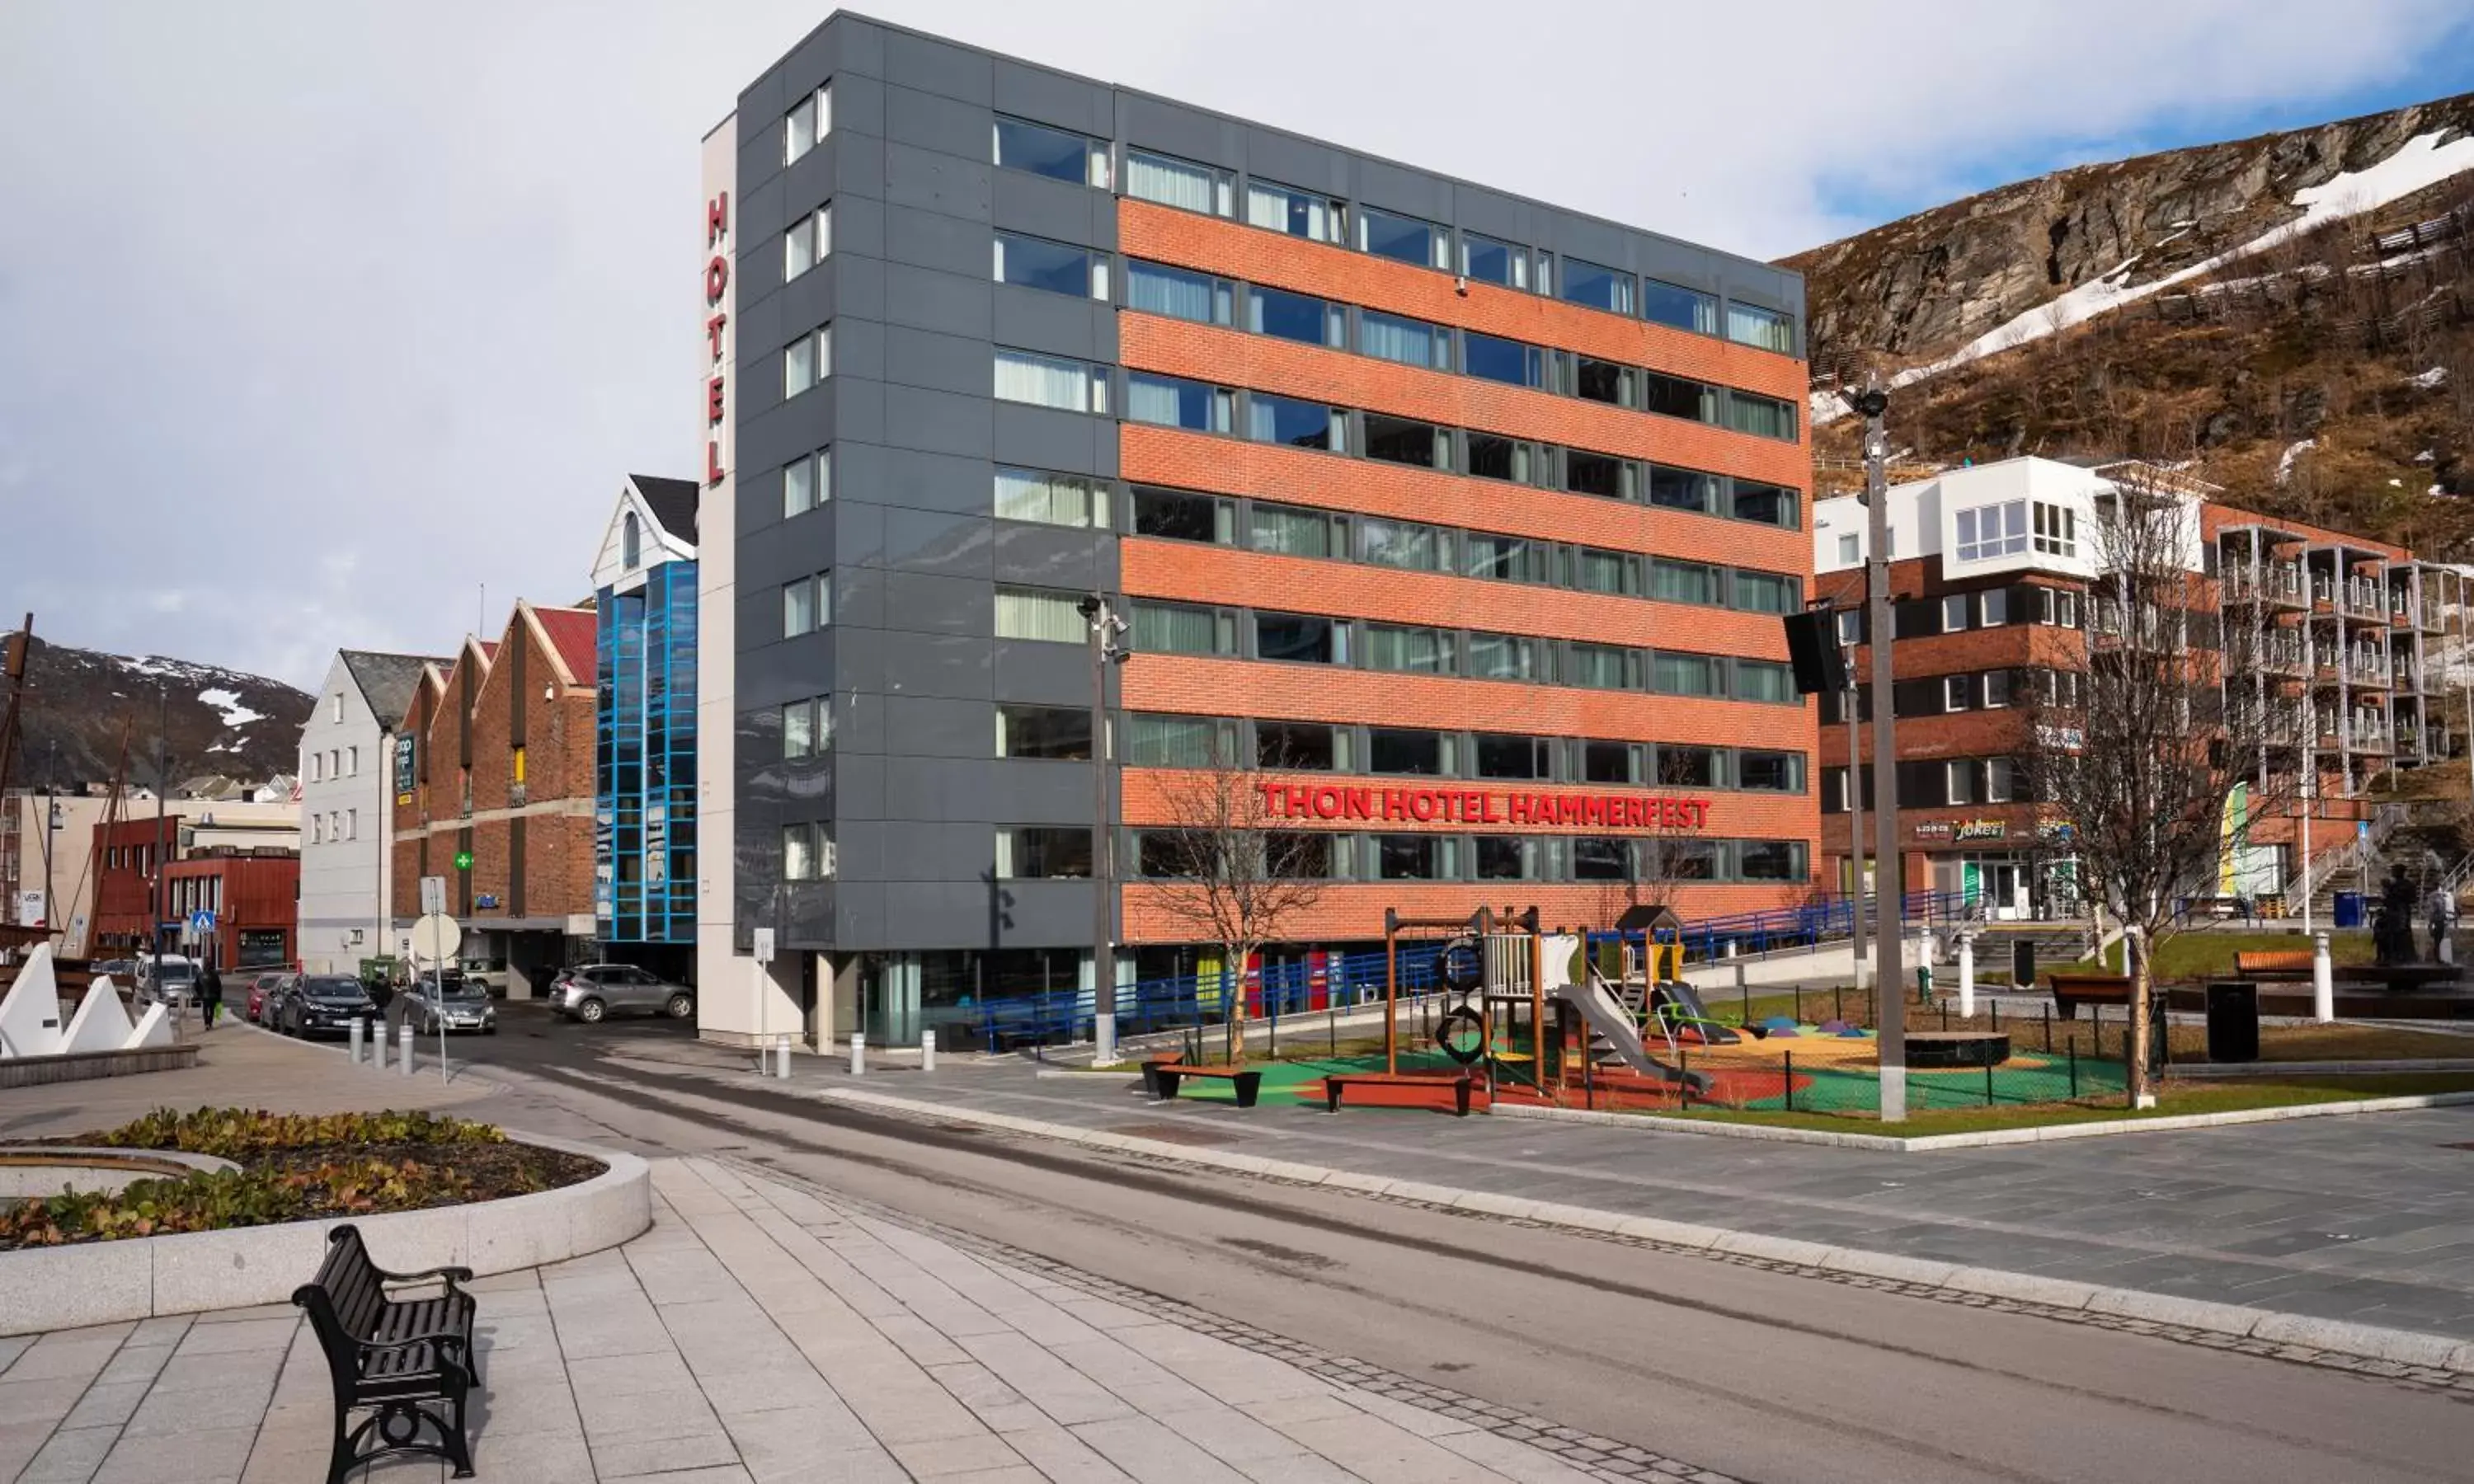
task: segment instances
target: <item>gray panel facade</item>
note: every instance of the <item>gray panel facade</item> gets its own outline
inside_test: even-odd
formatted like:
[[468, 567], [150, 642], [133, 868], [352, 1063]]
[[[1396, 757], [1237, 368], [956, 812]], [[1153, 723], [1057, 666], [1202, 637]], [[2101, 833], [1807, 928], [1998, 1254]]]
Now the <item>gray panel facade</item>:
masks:
[[[1791, 273], [1297, 135], [837, 12], [740, 96], [738, 122], [738, 651], [737, 909], [742, 922], [778, 922], [784, 948], [849, 952], [1088, 946], [1093, 900], [1088, 881], [997, 879], [996, 837], [1004, 826], [1086, 826], [1092, 806], [1087, 764], [995, 757], [1000, 705], [1087, 706], [1091, 677], [1084, 646], [995, 635], [999, 584], [1079, 593], [1116, 586], [1116, 534], [996, 519], [993, 482], [1006, 467], [1115, 479], [1116, 419], [996, 401], [993, 357], [1007, 347], [1108, 367], [1112, 409], [1123, 405], [1113, 305], [990, 280], [997, 231], [1113, 251], [1117, 199], [1106, 190], [995, 165], [990, 137], [1000, 116], [1078, 132], [1107, 146], [1121, 180], [1126, 148], [1163, 152], [1263, 180], [1668, 280], [1793, 315], [1801, 344], [1804, 284]], [[780, 585], [831, 570], [836, 592], [831, 626], [813, 635], [783, 637]], [[781, 706], [829, 696], [833, 742], [821, 757], [783, 761]], [[780, 467], [826, 447], [833, 457], [832, 503], [785, 519]], [[832, 881], [783, 882], [782, 829], [815, 825], [836, 846]], [[831, 376], [786, 399], [782, 350], [793, 338], [831, 325]], [[784, 114], [831, 83], [832, 132], [797, 161], [784, 163]], [[832, 254], [786, 284], [783, 231], [831, 204]]]

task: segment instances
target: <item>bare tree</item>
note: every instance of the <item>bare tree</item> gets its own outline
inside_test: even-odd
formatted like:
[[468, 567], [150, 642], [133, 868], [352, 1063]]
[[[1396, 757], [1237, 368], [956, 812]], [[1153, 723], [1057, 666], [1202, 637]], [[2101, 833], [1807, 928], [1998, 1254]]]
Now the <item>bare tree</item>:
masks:
[[1184, 924], [1195, 937], [1217, 944], [1222, 953], [1221, 977], [1225, 1053], [1232, 1064], [1244, 1055], [1247, 967], [1264, 947], [1287, 940], [1297, 920], [1315, 906], [1331, 873], [1332, 834], [1287, 828], [1265, 792], [1275, 785], [1270, 774], [1220, 762], [1187, 773], [1162, 790], [1163, 826], [1145, 830], [1145, 871], [1159, 873], [1152, 884], [1159, 906]]
[[[2126, 937], [2133, 1035], [2127, 1092], [2133, 1108], [2153, 1104], [2147, 1042], [2156, 948], [2176, 931], [2186, 898], [2215, 896], [2223, 853], [2246, 843], [2250, 823], [2280, 810], [2302, 760], [2268, 769], [2272, 740], [2314, 743], [2311, 734], [2270, 736], [2270, 717], [2290, 715], [2261, 665], [2263, 636], [2249, 609], [2219, 609], [2217, 583], [2201, 574], [2201, 534], [2196, 499], [2167, 473], [2143, 465], [2109, 469], [2116, 492], [2099, 500], [2089, 539], [2098, 574], [2087, 601], [2084, 668], [2039, 686], [2030, 704], [2028, 768], [2031, 784], [2051, 814], [2068, 823], [2081, 892], [2118, 920]], [[2227, 839], [2228, 798], [2237, 785], [2246, 785], [2248, 810]]]

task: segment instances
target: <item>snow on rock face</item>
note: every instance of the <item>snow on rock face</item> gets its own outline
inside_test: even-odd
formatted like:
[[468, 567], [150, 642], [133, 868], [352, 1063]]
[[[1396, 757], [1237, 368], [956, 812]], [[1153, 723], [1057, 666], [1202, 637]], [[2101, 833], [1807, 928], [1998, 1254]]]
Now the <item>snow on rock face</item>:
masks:
[[263, 714], [250, 709], [240, 705], [237, 693], [228, 689], [210, 687], [200, 692], [198, 698], [201, 703], [218, 710], [226, 727], [235, 729], [263, 718]]
[[2434, 367], [2408, 378], [2410, 384], [2421, 390], [2435, 390], [2447, 383], [2448, 373], [2446, 367]]
[[2294, 463], [2302, 453], [2316, 446], [2316, 438], [2301, 440], [2291, 444], [2283, 451], [2279, 459], [2275, 475], [2275, 483], [2280, 489], [2289, 483]]

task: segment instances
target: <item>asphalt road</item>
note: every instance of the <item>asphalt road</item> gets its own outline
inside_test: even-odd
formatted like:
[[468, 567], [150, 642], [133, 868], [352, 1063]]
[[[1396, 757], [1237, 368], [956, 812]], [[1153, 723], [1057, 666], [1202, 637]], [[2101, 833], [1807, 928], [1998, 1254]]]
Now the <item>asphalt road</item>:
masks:
[[[650, 1020], [576, 1027], [521, 1005], [503, 1012], [499, 1036], [457, 1038], [451, 1049], [510, 1088], [505, 1121], [553, 1119], [651, 1151], [732, 1154], [965, 1232], [1025, 1249], [1306, 1342], [1751, 1480], [1812, 1480], [2357, 1481], [2466, 1479], [2474, 1452], [2474, 1404], [2402, 1384], [2017, 1314], [1992, 1312], [1329, 1192], [1112, 1161], [1044, 1141], [882, 1116], [789, 1096], [755, 1079], [720, 1086], [645, 1055], [679, 1055], [692, 1041], [688, 1027]], [[1164, 1137], [1198, 1137], [1201, 1120], [1149, 1116], [1135, 1105], [1125, 1127]], [[1540, 1127], [1537, 1158], [1554, 1158], [1554, 1131]]]

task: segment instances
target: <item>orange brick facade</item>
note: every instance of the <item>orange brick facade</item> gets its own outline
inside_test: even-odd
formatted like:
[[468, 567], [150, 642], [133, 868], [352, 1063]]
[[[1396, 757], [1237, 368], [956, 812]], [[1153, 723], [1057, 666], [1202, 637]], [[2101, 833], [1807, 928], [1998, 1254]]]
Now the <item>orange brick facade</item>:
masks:
[[[1736, 566], [1809, 578], [1812, 539], [1803, 521], [1789, 529], [1195, 432], [1128, 423], [1121, 428], [1120, 470], [1128, 482]], [[1123, 671], [1125, 710], [1611, 740], [1815, 752], [1813, 707], [1185, 655], [1135, 655]], [[1785, 486], [1809, 498], [1808, 434], [1791, 442], [1128, 310], [1119, 315], [1119, 360], [1145, 371]], [[1121, 586], [1128, 596], [1783, 661], [1786, 653], [1779, 616], [1129, 536], [1119, 544]], [[1453, 275], [1128, 199], [1119, 203], [1119, 244], [1128, 255], [1728, 385], [1802, 404], [1807, 368], [1792, 358], [1481, 282], [1456, 288]], [[1379, 938], [1385, 908], [1421, 916], [1464, 916], [1479, 906], [1538, 906], [1551, 922], [1578, 925], [1609, 921], [1638, 893], [1694, 918], [1784, 906], [1807, 898], [1811, 882], [1335, 881], [1283, 935], [1304, 943]], [[1602, 796], [1687, 793], [1705, 804], [1695, 835], [1800, 842], [1819, 865], [1818, 759], [1801, 794], [1321, 774], [1263, 782]], [[1300, 821], [1297, 827], [1399, 833], [1641, 835], [1602, 818], [1591, 824]], [[1191, 942], [1201, 935], [1138, 881], [1122, 888], [1125, 937], [1133, 944]], [[1128, 768], [1122, 818], [1134, 828], [1168, 822], [1176, 772]]]

